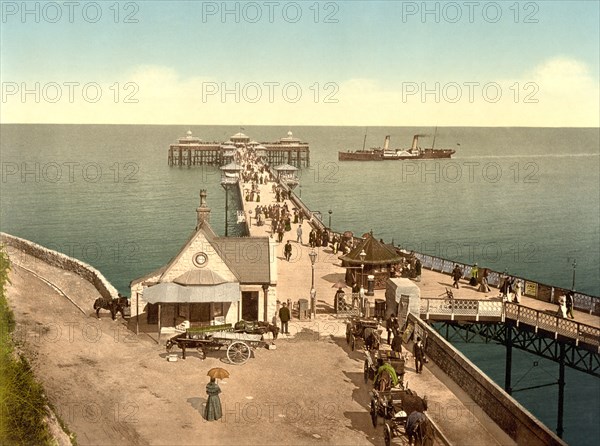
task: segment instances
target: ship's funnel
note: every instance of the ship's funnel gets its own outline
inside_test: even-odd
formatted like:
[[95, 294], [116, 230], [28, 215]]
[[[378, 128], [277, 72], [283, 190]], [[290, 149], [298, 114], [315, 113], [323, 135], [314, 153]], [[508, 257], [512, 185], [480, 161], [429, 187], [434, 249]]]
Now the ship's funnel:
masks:
[[418, 148], [418, 142], [419, 136], [423, 136], [418, 134], [413, 136], [413, 140], [412, 142], [411, 149], [413, 150]]
[[385, 138], [384, 146], [384, 150], [388, 150], [389, 148], [390, 139], [390, 135], [387, 135]]

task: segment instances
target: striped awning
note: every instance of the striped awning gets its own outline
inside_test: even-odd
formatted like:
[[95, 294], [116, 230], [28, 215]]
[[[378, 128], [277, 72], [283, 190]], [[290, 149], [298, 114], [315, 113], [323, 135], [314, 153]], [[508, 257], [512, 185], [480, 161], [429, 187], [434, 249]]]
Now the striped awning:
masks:
[[240, 299], [241, 293], [239, 283], [224, 283], [216, 285], [195, 285], [185, 286], [170, 282], [168, 283], [161, 283], [144, 289], [143, 293], [143, 297], [146, 302], [154, 304], [159, 303], [199, 303], [222, 302], [236, 302]]

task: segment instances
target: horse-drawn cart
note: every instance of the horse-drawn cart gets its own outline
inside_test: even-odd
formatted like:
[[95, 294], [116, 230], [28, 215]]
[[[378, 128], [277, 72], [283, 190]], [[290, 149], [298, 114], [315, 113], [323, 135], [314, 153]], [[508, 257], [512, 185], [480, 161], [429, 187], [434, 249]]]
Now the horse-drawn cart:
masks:
[[354, 352], [357, 339], [362, 339], [365, 345], [368, 351], [372, 348], [378, 348], [380, 343], [380, 337], [382, 329], [378, 329], [379, 325], [378, 321], [373, 319], [358, 317], [353, 317], [347, 322], [346, 329], [346, 338], [347, 342], [351, 347]]
[[370, 410], [371, 419], [374, 427], [378, 425], [378, 417], [380, 416], [386, 420], [391, 420], [391, 427], [399, 428], [401, 424], [405, 422], [408, 415], [414, 411], [423, 412], [427, 409], [427, 401], [417, 395], [417, 393], [409, 389], [397, 388], [393, 388], [382, 391], [374, 389], [370, 392], [371, 397]]
[[263, 341], [262, 334], [252, 334], [233, 331], [231, 324], [225, 324], [223, 325], [192, 328], [169, 339], [166, 343], [166, 348], [168, 353], [176, 344], [182, 351], [182, 359], [186, 359], [186, 349], [191, 348], [196, 348], [201, 355], [205, 357], [207, 351], [215, 351], [219, 350], [223, 347], [227, 347], [226, 355], [229, 361], [233, 364], [239, 365], [243, 364], [250, 358], [252, 349], [258, 347], [266, 347], [267, 343]]
[[435, 432], [432, 424], [429, 418], [423, 412], [413, 411], [408, 417], [405, 411], [400, 411], [395, 414], [385, 423], [384, 430], [384, 441], [386, 446], [391, 446], [393, 440], [398, 439], [401, 445], [433, 446], [435, 441]]
[[398, 352], [390, 350], [380, 350], [374, 351], [365, 351], [364, 372], [364, 380], [366, 384], [369, 380], [374, 381], [380, 366], [387, 363], [391, 365], [395, 371], [401, 387], [403, 384], [403, 379], [405, 371], [405, 358]]

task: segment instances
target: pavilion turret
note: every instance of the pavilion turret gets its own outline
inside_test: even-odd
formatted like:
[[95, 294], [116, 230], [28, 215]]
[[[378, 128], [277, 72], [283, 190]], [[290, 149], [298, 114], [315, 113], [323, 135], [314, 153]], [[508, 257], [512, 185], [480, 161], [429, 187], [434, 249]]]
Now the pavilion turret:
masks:
[[[377, 240], [371, 232], [355, 247], [348, 254], [338, 257], [342, 262], [342, 267], [347, 267], [346, 276], [346, 282], [350, 287], [355, 282], [361, 284], [361, 271], [362, 273], [362, 282], [363, 288], [367, 289], [367, 278], [369, 274], [375, 276], [375, 289], [385, 289], [387, 279], [395, 276], [396, 266], [402, 262], [403, 256], [396, 251], [393, 247]], [[364, 251], [364, 261], [359, 255]], [[365, 266], [361, 269], [361, 265]]]

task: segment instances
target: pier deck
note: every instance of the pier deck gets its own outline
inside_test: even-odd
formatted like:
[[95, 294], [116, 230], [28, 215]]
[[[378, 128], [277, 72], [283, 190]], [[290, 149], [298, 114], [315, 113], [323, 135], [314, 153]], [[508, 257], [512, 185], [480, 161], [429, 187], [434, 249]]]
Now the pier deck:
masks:
[[[500, 444], [504, 445], [515, 444], [513, 440], [496, 425], [473, 400], [432, 363], [427, 364], [422, 374], [416, 375], [413, 363], [409, 361], [405, 378], [410, 388], [414, 390], [420, 395], [427, 395], [429, 404], [428, 414], [451, 444]], [[332, 302], [336, 290], [331, 287], [336, 282], [344, 279], [345, 269], [341, 267], [338, 257], [329, 247], [314, 248], [318, 255], [315, 264], [315, 288], [317, 292], [316, 305], [317, 317], [315, 321], [300, 321], [295, 319], [290, 322], [291, 338], [305, 330], [317, 330], [320, 336], [329, 336], [333, 338], [344, 338], [346, 320], [336, 318]], [[308, 255], [311, 250], [307, 243], [310, 228], [305, 219], [303, 226], [303, 244], [296, 243], [296, 230], [299, 224], [292, 224], [291, 231], [285, 233], [283, 242], [277, 244], [277, 293], [279, 301], [308, 299], [311, 286], [311, 263]], [[244, 212], [249, 223], [251, 236], [271, 236], [270, 220], [263, 226], [256, 226], [255, 209], [257, 205], [276, 204], [271, 182], [265, 185], [259, 185], [261, 202], [244, 202]], [[434, 292], [438, 294], [445, 290], [444, 285], [448, 277], [438, 273], [424, 270], [423, 281], [418, 285], [427, 284], [427, 293]], [[363, 385], [354, 396], [367, 413], [369, 405], [368, 385]], [[348, 374], [363, 373], [363, 358], [352, 351], [351, 357], [356, 357], [355, 370], [348, 370]], [[288, 239], [292, 242], [292, 256], [289, 262], [284, 259], [283, 246]], [[384, 298], [385, 290], [377, 290], [370, 299]], [[294, 204], [287, 199], [288, 208], [292, 209]], [[246, 182], [241, 187], [251, 187]]]

